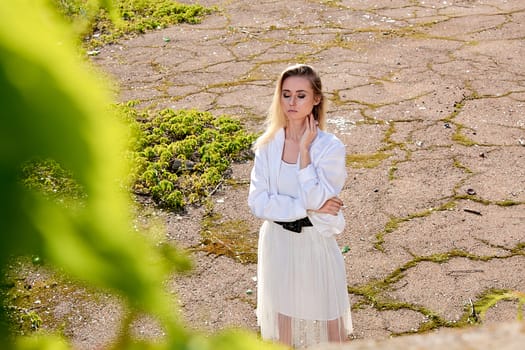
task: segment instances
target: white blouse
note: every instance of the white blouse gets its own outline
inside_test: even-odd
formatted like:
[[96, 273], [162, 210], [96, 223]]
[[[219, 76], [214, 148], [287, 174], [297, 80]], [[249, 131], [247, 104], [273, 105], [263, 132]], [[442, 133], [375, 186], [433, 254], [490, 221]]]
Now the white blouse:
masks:
[[[346, 179], [345, 146], [335, 135], [318, 130], [318, 135], [311, 145], [310, 152], [311, 163], [307, 167], [297, 170], [298, 192], [298, 197], [279, 194], [277, 186], [282, 153], [284, 146], [284, 129], [280, 129], [270, 142], [258, 148], [255, 152], [254, 166], [251, 173], [251, 180], [248, 198], [248, 204], [253, 214], [257, 217], [272, 221], [293, 221], [308, 216], [318, 231], [322, 234], [328, 236], [342, 232], [345, 225], [344, 218], [341, 212], [336, 216], [325, 214], [306, 212], [311, 209], [315, 210], [320, 208], [327, 200], [340, 194]], [[295, 166], [298, 167], [300, 160]]]

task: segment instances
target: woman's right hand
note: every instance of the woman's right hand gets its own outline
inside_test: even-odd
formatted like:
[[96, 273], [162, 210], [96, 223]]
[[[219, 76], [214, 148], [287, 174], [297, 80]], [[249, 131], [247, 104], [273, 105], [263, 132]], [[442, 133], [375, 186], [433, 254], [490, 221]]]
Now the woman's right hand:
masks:
[[333, 215], [338, 215], [339, 212], [343, 205], [343, 201], [339, 198], [338, 197], [334, 197], [329, 199], [317, 210], [312, 210], [313, 212], [322, 213]]
[[306, 126], [305, 130], [300, 140], [300, 149], [302, 149], [308, 151], [310, 148], [310, 146], [313, 141], [316, 137], [318, 132], [318, 124], [317, 120], [315, 120], [313, 113], [310, 113], [306, 118], [305, 122]]

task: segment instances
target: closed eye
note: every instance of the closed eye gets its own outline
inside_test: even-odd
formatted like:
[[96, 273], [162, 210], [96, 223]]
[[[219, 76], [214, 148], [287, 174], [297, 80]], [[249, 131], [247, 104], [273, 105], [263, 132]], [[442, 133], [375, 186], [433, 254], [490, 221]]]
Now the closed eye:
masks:
[[[290, 98], [292, 95], [288, 93], [283, 93], [282, 97], [283, 96], [285, 98]], [[301, 94], [296, 96], [298, 97], [296, 98], [303, 99], [307, 97], [305, 94]]]

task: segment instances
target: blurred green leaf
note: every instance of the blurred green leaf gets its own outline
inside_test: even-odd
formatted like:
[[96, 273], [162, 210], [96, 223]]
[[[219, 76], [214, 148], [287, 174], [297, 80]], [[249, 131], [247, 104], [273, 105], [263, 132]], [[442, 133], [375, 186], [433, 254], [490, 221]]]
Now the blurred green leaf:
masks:
[[[127, 332], [128, 319], [123, 320], [122, 336], [115, 341], [115, 348], [160, 349], [211, 349], [216, 350], [261, 348], [257, 338], [247, 333], [227, 333], [209, 337], [191, 333], [181, 324], [173, 298], [164, 291], [163, 284], [173, 270], [183, 271], [189, 268], [189, 261], [183, 254], [165, 245], [157, 247], [131, 227], [129, 194], [124, 191], [129, 187], [125, 180], [130, 171], [127, 161], [130, 129], [114, 111], [110, 95], [90, 66], [79, 58], [70, 28], [50, 6], [48, 0], [0, 1], [0, 101], [2, 126], [0, 130], [0, 226], [0, 267], [5, 268], [12, 257], [20, 255], [37, 256], [70, 276], [94, 287], [119, 293], [130, 308], [130, 317], [138, 312], [146, 312], [159, 320], [166, 334], [165, 338], [150, 342], [135, 341]], [[10, 349], [66, 349], [70, 347], [59, 336], [11, 337], [6, 326], [6, 307], [0, 309], [0, 338], [4, 340], [2, 347]], [[49, 177], [39, 182], [39, 162], [51, 159], [53, 165], [43, 170]], [[173, 190], [171, 183], [175, 176], [162, 183], [163, 192]], [[50, 196], [48, 189], [54, 186], [60, 191], [56, 196]], [[30, 321], [39, 323], [36, 313]], [[106, 0], [100, 4], [109, 7], [110, 1]], [[66, 203], [59, 201], [65, 198], [72, 200]], [[88, 1], [96, 7], [98, 1]], [[26, 169], [28, 162], [35, 167]]]
[[64, 340], [57, 336], [45, 335], [47, 336], [42, 336], [38, 335], [40, 336], [24, 337], [18, 338], [16, 342], [16, 349], [19, 350], [63, 350], [70, 349], [68, 345]]
[[[11, 255], [37, 253], [73, 276], [126, 296], [133, 306], [146, 310], [170, 322], [175, 322], [175, 308], [167, 308], [171, 300], [161, 288], [165, 275], [172, 269], [155, 248], [130, 227], [129, 204], [121, 182], [128, 171], [127, 163], [121, 161], [127, 141], [125, 127], [111, 111], [109, 94], [85, 62], [80, 61], [65, 25], [43, 1], [20, 0], [15, 2], [0, 2], [0, 104], [3, 124], [0, 133], [0, 193], [4, 194], [0, 207], [0, 220], [3, 234], [0, 238], [0, 263], [5, 264]], [[73, 174], [86, 195], [80, 205], [64, 206], [25, 187], [21, 182], [23, 165], [33, 159], [52, 159]]]

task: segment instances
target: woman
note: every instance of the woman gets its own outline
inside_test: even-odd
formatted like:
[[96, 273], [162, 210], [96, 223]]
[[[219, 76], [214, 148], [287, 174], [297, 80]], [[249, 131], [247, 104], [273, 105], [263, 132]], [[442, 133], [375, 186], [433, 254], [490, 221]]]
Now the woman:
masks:
[[323, 131], [326, 123], [326, 102], [322, 92], [321, 80], [313, 68], [307, 65], [295, 65], [286, 69], [278, 80], [267, 120], [267, 129], [255, 144], [255, 160], [251, 175], [248, 203], [254, 215], [265, 220], [260, 230], [258, 250], [258, 278], [257, 317], [263, 339], [276, 340], [296, 348], [329, 341], [344, 342], [352, 331], [352, 326], [346, 281], [346, 275], [343, 257], [334, 237], [343, 230], [345, 224], [341, 209], [343, 203], [338, 196], [346, 180], [345, 157], [345, 147], [335, 136]]

